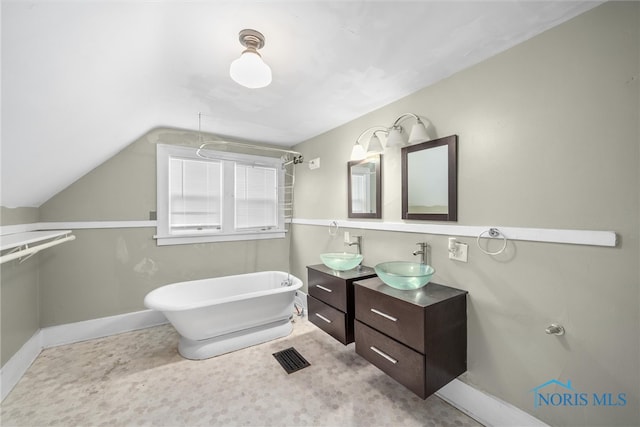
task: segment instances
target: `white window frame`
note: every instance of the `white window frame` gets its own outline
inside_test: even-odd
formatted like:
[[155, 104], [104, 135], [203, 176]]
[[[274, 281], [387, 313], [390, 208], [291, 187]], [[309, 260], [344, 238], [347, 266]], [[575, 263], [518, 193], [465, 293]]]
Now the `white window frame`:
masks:
[[[210, 150], [200, 150], [206, 158], [198, 157], [196, 148], [170, 145], [157, 144], [157, 233], [155, 237], [159, 246], [167, 245], [233, 241], [284, 238], [286, 234], [284, 213], [281, 207], [284, 202], [285, 193], [284, 189], [285, 175], [279, 158], [267, 157]], [[204, 230], [187, 234], [183, 231], [179, 232], [172, 232], [169, 223], [169, 178], [170, 162], [172, 158], [205, 161], [209, 160], [222, 162], [223, 168], [223, 177], [222, 224], [220, 230]], [[251, 229], [239, 230], [235, 228], [235, 163], [275, 168], [278, 172], [277, 177], [278, 184], [277, 197], [277, 226], [267, 229]]]

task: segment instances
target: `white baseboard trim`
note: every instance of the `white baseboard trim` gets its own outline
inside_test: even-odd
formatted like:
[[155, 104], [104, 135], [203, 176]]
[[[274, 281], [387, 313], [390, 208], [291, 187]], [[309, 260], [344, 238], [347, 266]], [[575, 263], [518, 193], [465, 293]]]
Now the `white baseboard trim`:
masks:
[[298, 304], [303, 310], [303, 312], [305, 316], [308, 311], [307, 294], [301, 290], [297, 290], [294, 299], [294, 304]]
[[47, 348], [61, 345], [74, 343], [92, 339], [99, 338], [140, 329], [142, 329], [167, 323], [165, 316], [160, 312], [152, 310], [134, 312], [68, 324], [46, 327], [41, 330], [42, 338], [41, 340], [43, 348]]
[[516, 426], [549, 427], [548, 425], [522, 410], [487, 393], [479, 390], [457, 379], [455, 379], [434, 394], [487, 427], [509, 427]]
[[167, 323], [165, 316], [159, 312], [151, 310], [134, 312], [85, 321], [48, 327], [38, 330], [11, 358], [0, 370], [0, 397], [2, 401], [15, 386], [38, 356], [43, 349], [123, 333]]
[[5, 364], [0, 370], [0, 401], [4, 400], [11, 390], [12, 390], [39, 355], [42, 350], [41, 335], [39, 329]]

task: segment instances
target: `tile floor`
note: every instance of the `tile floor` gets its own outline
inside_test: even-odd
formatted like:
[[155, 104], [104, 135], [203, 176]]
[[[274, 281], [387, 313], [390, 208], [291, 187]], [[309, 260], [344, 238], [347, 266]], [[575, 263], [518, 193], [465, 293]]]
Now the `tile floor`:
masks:
[[[191, 361], [181, 358], [177, 352], [178, 335], [170, 325], [161, 326], [44, 350], [0, 407], [1, 426], [195, 426], [199, 425], [228, 426], [479, 426], [475, 421], [435, 396], [423, 401], [356, 354], [353, 345], [343, 346], [303, 318], [295, 318], [294, 331], [290, 336], [232, 353], [201, 361]], [[312, 365], [289, 375], [271, 354], [292, 346]]]

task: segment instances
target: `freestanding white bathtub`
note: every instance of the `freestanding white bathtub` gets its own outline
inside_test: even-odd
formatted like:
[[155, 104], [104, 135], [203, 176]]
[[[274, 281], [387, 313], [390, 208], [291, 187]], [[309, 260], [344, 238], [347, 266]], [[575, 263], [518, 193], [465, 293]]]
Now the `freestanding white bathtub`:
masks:
[[144, 300], [144, 305], [148, 308], [161, 311], [180, 334], [178, 350], [183, 357], [190, 359], [205, 359], [288, 335], [292, 330], [291, 318], [294, 310], [294, 297], [297, 290], [301, 288], [303, 282], [296, 277], [285, 272], [273, 271], [261, 272], [176, 283], [163, 286], [148, 293]]

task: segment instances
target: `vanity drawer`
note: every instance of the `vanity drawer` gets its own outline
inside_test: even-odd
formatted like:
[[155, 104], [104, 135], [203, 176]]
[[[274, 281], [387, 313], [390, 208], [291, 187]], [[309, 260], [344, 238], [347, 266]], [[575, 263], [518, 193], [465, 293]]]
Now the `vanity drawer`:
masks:
[[348, 312], [347, 301], [347, 284], [345, 279], [340, 278], [311, 269], [308, 269], [308, 285], [309, 295], [314, 297], [344, 312]]
[[350, 320], [346, 314], [311, 296], [308, 297], [308, 319], [321, 329], [345, 345], [354, 341], [353, 330], [353, 319]]
[[426, 353], [425, 344], [425, 312], [423, 307], [398, 299], [356, 284], [355, 289], [355, 318], [360, 321], [370, 326], [421, 353]]
[[355, 325], [355, 349], [358, 354], [419, 396], [423, 399], [427, 397], [426, 390], [426, 365], [425, 356], [356, 320]]

